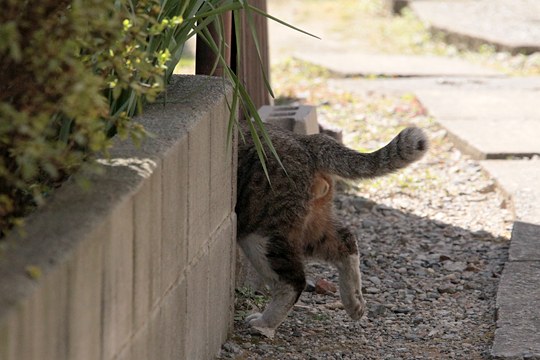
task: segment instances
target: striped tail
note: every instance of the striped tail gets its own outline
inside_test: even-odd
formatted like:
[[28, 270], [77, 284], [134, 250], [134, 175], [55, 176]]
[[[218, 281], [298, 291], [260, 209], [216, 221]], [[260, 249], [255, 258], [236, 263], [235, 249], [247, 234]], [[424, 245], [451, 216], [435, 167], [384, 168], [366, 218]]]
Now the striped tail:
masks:
[[403, 130], [388, 144], [382, 148], [372, 153], [360, 153], [344, 146], [324, 135], [314, 135], [305, 137], [306, 145], [315, 156], [318, 170], [336, 175], [348, 179], [354, 179], [371, 178], [385, 175], [401, 169], [418, 160], [426, 153], [429, 145], [427, 137], [422, 130], [418, 128], [411, 127]]

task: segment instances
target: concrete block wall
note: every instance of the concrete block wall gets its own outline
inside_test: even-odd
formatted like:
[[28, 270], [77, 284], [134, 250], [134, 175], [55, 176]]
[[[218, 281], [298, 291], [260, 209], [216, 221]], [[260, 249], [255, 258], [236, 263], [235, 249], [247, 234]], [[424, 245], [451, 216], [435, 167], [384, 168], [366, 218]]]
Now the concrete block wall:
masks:
[[281, 127], [299, 134], [306, 135], [319, 134], [319, 126], [317, 118], [316, 107], [309, 105], [283, 105], [279, 106], [265, 105], [258, 110], [262, 121]]
[[325, 134], [333, 138], [338, 142], [343, 143], [343, 137], [342, 130], [336, 127], [318, 119], [316, 106], [310, 105], [264, 105], [259, 110], [259, 114], [263, 122], [279, 126], [302, 135]]
[[[152, 135], [139, 148], [120, 142], [113, 148], [110, 161], [105, 162], [103, 175], [91, 177], [93, 184], [89, 191], [83, 191], [74, 183], [69, 181], [56, 191], [45, 206], [28, 218], [25, 237], [14, 235], [6, 241], [0, 255], [0, 360], [125, 359], [209, 359], [217, 353], [231, 328], [234, 308], [235, 214], [235, 147], [227, 144], [227, 125], [229, 114], [226, 98], [231, 89], [221, 79], [196, 76], [175, 77], [167, 92], [167, 101], [151, 105], [138, 120]], [[41, 276], [28, 276], [30, 267], [38, 268]]]

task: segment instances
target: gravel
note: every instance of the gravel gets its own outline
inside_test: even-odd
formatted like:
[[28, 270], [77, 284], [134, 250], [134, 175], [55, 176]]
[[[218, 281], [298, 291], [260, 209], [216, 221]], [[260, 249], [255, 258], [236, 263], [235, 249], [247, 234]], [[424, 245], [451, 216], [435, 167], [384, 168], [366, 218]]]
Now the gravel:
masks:
[[[238, 292], [234, 330], [218, 357], [224, 359], [487, 359], [495, 328], [495, 299], [498, 281], [507, 255], [512, 218], [507, 202], [492, 180], [485, 175], [477, 162], [460, 153], [447, 139], [445, 131], [429, 118], [413, 96], [376, 93], [361, 98], [329, 88], [319, 82], [306, 98], [296, 97], [296, 101], [319, 105], [319, 119], [343, 128], [345, 144], [361, 150], [374, 149], [388, 141], [402, 126], [414, 124], [426, 130], [431, 141], [430, 151], [424, 159], [401, 172], [384, 178], [359, 183], [339, 181], [335, 204], [338, 214], [356, 233], [362, 261], [363, 289], [368, 306], [367, 314], [359, 321], [352, 321], [344, 311], [337, 292], [316, 293], [314, 285], [320, 278], [338, 284], [337, 271], [329, 265], [316, 263], [308, 265], [309, 285], [272, 340], [251, 334], [243, 319], [249, 313], [263, 307], [267, 297], [244, 289]], [[288, 88], [287, 98], [307, 92], [301, 87], [295, 92]], [[289, 65], [293, 70], [301, 72], [301, 64]]]

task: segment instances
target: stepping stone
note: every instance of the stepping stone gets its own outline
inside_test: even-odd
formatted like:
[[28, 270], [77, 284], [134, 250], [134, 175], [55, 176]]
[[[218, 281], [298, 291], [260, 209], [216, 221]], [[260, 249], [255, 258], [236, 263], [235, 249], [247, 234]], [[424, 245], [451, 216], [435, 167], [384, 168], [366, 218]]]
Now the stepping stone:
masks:
[[335, 73], [345, 76], [379, 76], [402, 77], [433, 76], [501, 76], [501, 73], [479, 66], [457, 58], [450, 58], [434, 56], [401, 55], [375, 54], [369, 54], [358, 52], [304, 52], [295, 53], [294, 57], [326, 68]]
[[369, 93], [376, 92], [409, 93], [422, 89], [427, 90], [436, 88], [440, 85], [436, 83], [442, 79], [438, 77], [400, 77], [398, 78], [340, 78], [330, 79], [328, 82], [331, 87], [363, 95], [364, 96]]
[[540, 20], [540, 3], [536, 0], [465, 0], [459, 1], [448, 0], [444, 1], [410, 1], [409, 5], [415, 14], [424, 22], [430, 25], [433, 30], [441, 31], [447, 35], [447, 42], [466, 43], [473, 48], [485, 43], [492, 44], [500, 50], [509, 51], [513, 53], [532, 53], [540, 50], [540, 28], [537, 24]]
[[332, 86], [353, 92], [364, 94], [373, 91], [382, 91], [411, 92], [415, 94], [426, 109], [448, 131], [451, 138], [460, 149], [477, 159], [505, 159], [509, 157], [529, 157], [540, 154], [540, 108], [537, 104], [540, 97], [540, 78], [513, 78], [473, 77], [469, 78], [453, 77], [424, 78], [370, 79], [335, 79], [329, 80]]
[[526, 222], [516, 221], [513, 226], [511, 243], [509, 251], [509, 261], [535, 261], [540, 262], [540, 225], [527, 223]]
[[[482, 161], [481, 165], [490, 175], [494, 177], [507, 194], [512, 197], [517, 222], [518, 221], [540, 225], [540, 158], [533, 160], [504, 160]], [[539, 241], [536, 251], [540, 251], [540, 243]]]
[[460, 84], [415, 92], [420, 101], [443, 127], [447, 129], [456, 145], [476, 159], [504, 159], [512, 156], [521, 157], [528, 157], [540, 154], [540, 108], [537, 103], [540, 96], [540, 79], [535, 79], [537, 87], [531, 87], [531, 80], [526, 81], [528, 87], [518, 88], [514, 87], [520, 82], [510, 82], [508, 87], [504, 87], [505, 80], [499, 79], [473, 84]]
[[471, 90], [490, 90], [494, 91], [505, 90], [534, 92], [540, 90], [540, 78], [536, 77], [515, 77], [495, 76], [491, 77], [479, 76], [458, 77], [454, 76], [444, 76], [425, 77], [367, 78], [340, 78], [330, 79], [329, 83], [336, 87], [353, 92], [362, 93], [376, 91], [418, 92], [428, 90], [435, 90], [439, 91], [465, 88]]
[[540, 286], [540, 261], [509, 261], [505, 266], [499, 285], [496, 303], [497, 311], [497, 324], [491, 354], [494, 359], [535, 359], [540, 358]]

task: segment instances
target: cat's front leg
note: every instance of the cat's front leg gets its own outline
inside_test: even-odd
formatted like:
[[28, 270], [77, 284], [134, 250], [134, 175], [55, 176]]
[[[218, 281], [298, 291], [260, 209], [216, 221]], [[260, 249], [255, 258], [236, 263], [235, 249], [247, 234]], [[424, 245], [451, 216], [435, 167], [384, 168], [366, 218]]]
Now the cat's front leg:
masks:
[[252, 314], [246, 318], [246, 321], [255, 332], [270, 338], [273, 338], [276, 329], [284, 319], [297, 300], [299, 293], [293, 286], [283, 282], [279, 282], [274, 285], [272, 289], [272, 300], [267, 306], [263, 313], [256, 313]]
[[305, 286], [305, 276], [301, 259], [295, 252], [289, 241], [284, 237], [277, 236], [268, 237], [252, 234], [239, 241], [244, 252], [266, 284], [270, 285], [272, 298], [263, 313], [257, 313], [249, 316], [245, 319], [254, 331], [270, 338], [274, 336], [275, 329], [279, 326], [298, 299]]
[[346, 311], [352, 319], [359, 320], [363, 315], [365, 311], [366, 305], [365, 301], [362, 295], [362, 288], [360, 268], [359, 255], [357, 254], [352, 254], [346, 255], [336, 263], [339, 273], [339, 280], [340, 294], [342, 302]]

